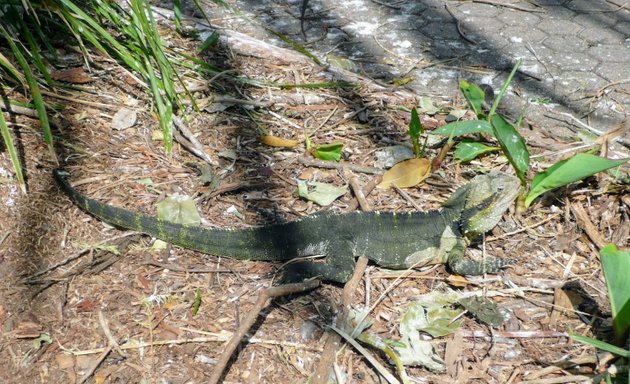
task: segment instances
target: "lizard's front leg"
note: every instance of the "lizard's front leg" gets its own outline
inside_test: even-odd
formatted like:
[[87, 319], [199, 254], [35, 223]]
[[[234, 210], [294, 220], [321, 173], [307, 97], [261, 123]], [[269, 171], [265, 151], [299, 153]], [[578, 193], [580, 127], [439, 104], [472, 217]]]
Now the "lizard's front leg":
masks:
[[466, 246], [464, 241], [458, 241], [457, 245], [449, 252], [448, 259], [448, 264], [452, 272], [461, 275], [482, 275], [486, 273], [495, 273], [499, 272], [501, 268], [512, 264], [512, 260], [494, 257], [485, 257], [482, 261], [471, 260], [464, 257]]

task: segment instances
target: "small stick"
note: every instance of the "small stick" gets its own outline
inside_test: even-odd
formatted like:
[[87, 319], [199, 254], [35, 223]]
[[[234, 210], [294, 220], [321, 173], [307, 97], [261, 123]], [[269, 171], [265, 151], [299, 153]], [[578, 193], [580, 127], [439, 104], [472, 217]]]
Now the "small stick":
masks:
[[98, 314], [99, 323], [105, 335], [108, 340], [110, 346], [114, 349], [122, 356], [127, 357], [126, 353], [122, 350], [120, 346], [111, 333], [111, 332], [104, 316], [103, 312], [99, 309]]
[[78, 383], [78, 384], [82, 384], [88, 380], [94, 373], [95, 371], [105, 359], [107, 355], [111, 352], [112, 348], [113, 348], [112, 345], [108, 345], [98, 358], [97, 360], [91, 368], [86, 373], [81, 379]]
[[[338, 333], [328, 331], [329, 336], [326, 342], [322, 356], [318, 363], [312, 378], [314, 384], [323, 384], [327, 383], [330, 370], [335, 359], [335, 355], [340, 345], [341, 337]], [[348, 281], [344, 287], [342, 295], [342, 312], [338, 319], [338, 327], [342, 329], [346, 329], [346, 324], [349, 311], [348, 310], [352, 302], [352, 296], [357, 289], [367, 266], [368, 260], [366, 257], [360, 257], [357, 262], [355, 268], [352, 278]]]
[[[362, 192], [364, 196], [368, 196], [376, 187], [381, 181], [382, 177], [378, 176], [371, 179], [371, 181], [366, 184], [363, 189]], [[349, 203], [346, 212], [350, 212], [354, 211], [358, 208], [359, 204], [358, 200], [356, 199]]]
[[369, 174], [380, 174], [384, 173], [384, 170], [377, 168], [347, 163], [334, 163], [316, 159], [312, 159], [307, 157], [299, 157], [298, 161], [302, 164], [306, 166], [313, 166], [321, 168], [330, 169], [335, 169], [341, 171], [345, 168], [354, 172], [364, 173]]
[[44, 275], [44, 274], [79, 258], [90, 251], [90, 250], [99, 246], [119, 239], [138, 234], [139, 233], [130, 231], [113, 237], [109, 239], [98, 242], [95, 246], [91, 248], [87, 248], [77, 252], [69, 257], [45, 269], [35, 273], [28, 277], [23, 280], [28, 283], [33, 283], [37, 277]]
[[239, 327], [230, 340], [220, 358], [208, 382], [211, 384], [215, 384], [219, 382], [228, 363], [234, 352], [241, 342], [246, 333], [253, 325], [256, 321], [260, 313], [270, 302], [272, 298], [289, 295], [296, 293], [300, 293], [317, 288], [321, 283], [319, 279], [312, 279], [301, 283], [281, 285], [280, 286], [262, 289], [254, 306], [246, 318], [242, 322]]
[[420, 206], [403, 190], [394, 183], [391, 183], [392, 187], [409, 203], [418, 211], [422, 210]]
[[477, 42], [470, 38], [463, 32], [461, 28], [461, 24], [459, 20], [447, 4], [444, 4], [444, 6], [447, 11], [455, 21], [457, 30], [461, 37], [468, 42], [474, 45], [475, 45], [479, 44]]
[[356, 199], [362, 210], [366, 212], [372, 211], [371, 205], [366, 199], [366, 197], [355, 175], [351, 175], [349, 178], [349, 182], [352, 189], [354, 193]]
[[174, 115], [173, 120], [174, 124], [177, 129], [186, 140], [177, 140], [183, 145], [192, 153], [197, 156], [211, 165], [216, 165], [212, 158], [206, 153], [201, 144], [183, 122], [181, 119]]
[[607, 243], [605, 239], [601, 236], [599, 232], [595, 226], [592, 222], [588, 214], [580, 204], [575, 203], [570, 205], [570, 209], [575, 217], [578, 224], [586, 233], [591, 240], [597, 247], [599, 249], [603, 248]]
[[545, 219], [525, 227], [520, 228], [516, 230], [499, 235], [495, 236], [486, 237], [485, 240], [487, 242], [495, 241], [501, 239], [535, 228], [548, 222], [556, 218], [557, 218], [558, 214], [553, 214]]
[[170, 270], [168, 271], [191, 273], [232, 273], [233, 271], [229, 269], [221, 269], [199, 268], [191, 268], [181, 267], [174, 264], [168, 263], [164, 263], [151, 260], [146, 260], [143, 264], [148, 265]]

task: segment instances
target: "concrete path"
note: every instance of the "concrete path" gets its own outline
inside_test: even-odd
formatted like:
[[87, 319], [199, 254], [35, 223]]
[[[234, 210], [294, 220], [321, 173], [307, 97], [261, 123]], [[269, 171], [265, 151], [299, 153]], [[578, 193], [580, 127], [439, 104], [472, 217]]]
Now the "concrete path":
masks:
[[[498, 91], [517, 59], [522, 59], [523, 63], [502, 105], [506, 114], [515, 117], [525, 109], [527, 118], [534, 128], [555, 139], [574, 141], [576, 123], [559, 112], [565, 112], [589, 122], [593, 127], [606, 131], [630, 115], [630, 0], [483, 0], [461, 1], [423, 0], [355, 0], [343, 1], [321, 0], [234, 0], [233, 4], [249, 16], [293, 39], [321, 57], [331, 54], [351, 59], [356, 66], [355, 71], [365, 73], [384, 82], [405, 78], [412, 79], [405, 86], [417, 94], [451, 98], [459, 97], [458, 84], [459, 79], [485, 84]], [[220, 21], [224, 25], [279, 45], [284, 44], [246, 20], [232, 18]]]

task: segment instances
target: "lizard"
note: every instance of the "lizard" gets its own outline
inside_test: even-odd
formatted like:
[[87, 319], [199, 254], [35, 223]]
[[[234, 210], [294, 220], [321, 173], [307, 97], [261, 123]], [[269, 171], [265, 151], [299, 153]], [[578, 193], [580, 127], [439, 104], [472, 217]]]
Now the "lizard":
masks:
[[285, 261], [312, 255], [325, 255], [325, 262], [297, 260], [286, 267], [285, 276], [290, 282], [318, 276], [326, 281], [345, 283], [353, 274], [356, 257], [363, 255], [379, 266], [392, 269], [405, 269], [443, 263], [448, 265], [452, 272], [462, 275], [478, 275], [497, 272], [511, 262], [507, 259], [487, 257], [480, 261], [464, 258], [465, 250], [472, 241], [495, 226], [520, 192], [520, 184], [517, 178], [500, 172], [493, 172], [476, 176], [467, 184], [460, 187], [436, 210], [404, 213], [386, 212], [353, 212], [344, 214], [329, 212], [310, 215], [295, 221], [241, 229], [223, 229], [181, 225], [103, 203], [83, 195], [70, 185], [63, 171], [54, 170], [53, 174], [57, 183], [76, 205], [101, 220], [115, 226], [143, 233], [181, 247], [212, 255], [242, 260]]

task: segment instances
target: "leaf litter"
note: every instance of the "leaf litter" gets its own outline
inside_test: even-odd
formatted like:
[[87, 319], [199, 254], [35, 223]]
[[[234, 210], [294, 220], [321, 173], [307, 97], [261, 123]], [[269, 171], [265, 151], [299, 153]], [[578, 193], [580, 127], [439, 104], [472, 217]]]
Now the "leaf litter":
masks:
[[[108, 320], [108, 330], [127, 355], [124, 365], [118, 365], [119, 354], [112, 352], [98, 367], [94, 379], [132, 381], [138, 378], [203, 381], [240, 318], [254, 303], [256, 289], [272, 281], [277, 264], [220, 259], [177, 248], [150, 254], [150, 239], [137, 235], [123, 235], [77, 209], [51, 184], [50, 169], [38, 166], [47, 163], [45, 145], [34, 135], [23, 135], [31, 193], [19, 200], [17, 207], [1, 207], [0, 234], [1, 285], [0, 320], [6, 332], [2, 338], [0, 380], [4, 382], [36, 382], [43, 376], [47, 382], [73, 382], [94, 365], [108, 343], [104, 326], [96, 318], [99, 307]], [[321, 209], [296, 196], [297, 177], [307, 169], [296, 160], [306, 152], [300, 145], [268, 147], [258, 141], [258, 123], [283, 138], [298, 138], [313, 133], [308, 124], [323, 124], [314, 137], [318, 143], [342, 142], [345, 163], [372, 166], [382, 142], [409, 143], [406, 133], [409, 116], [396, 108], [400, 105], [414, 106], [414, 100], [395, 93], [328, 88], [300, 88], [300, 93], [320, 102], [305, 109], [292, 90], [270, 87], [245, 87], [217, 79], [221, 91], [262, 101], [272, 93], [271, 115], [263, 108], [246, 111], [237, 105], [213, 113], [188, 111], [189, 125], [204, 148], [218, 163], [219, 186], [199, 181], [190, 164], [200, 161], [179, 145], [170, 160], [163, 155], [160, 141], [152, 140], [149, 129], [160, 129], [148, 108], [139, 110], [135, 127], [112, 133], [110, 120], [82, 100], [111, 106], [124, 88], [148, 105], [148, 98], [115, 67], [110, 69], [122, 75], [93, 81], [99, 92], [66, 103], [75, 111], [88, 111], [86, 120], [71, 122], [65, 137], [73, 145], [59, 150], [73, 157], [67, 167], [76, 186], [92, 198], [154, 216], [157, 202], [170, 194], [182, 191], [192, 197], [204, 224], [223, 228], [238, 228], [296, 219]], [[628, 247], [623, 201], [592, 179], [581, 187], [535, 204], [522, 218], [510, 215], [487, 237], [484, 248], [489, 254], [517, 259], [517, 263], [503, 274], [510, 284], [492, 278], [460, 281], [458, 285], [471, 292], [480, 289], [510, 315], [504, 327], [491, 331], [472, 317], [464, 316], [454, 338], [458, 343], [457, 364], [446, 365], [447, 373], [432, 373], [420, 368], [407, 368], [408, 375], [435, 381], [457, 377], [464, 382], [506, 382], [515, 371], [521, 381], [534, 380], [538, 372], [549, 378], [592, 375], [598, 367], [594, 350], [570, 341], [563, 333], [569, 330], [584, 333], [605, 329], [598, 321], [610, 312], [598, 262], [592, 258], [593, 244], [569, 214], [562, 219], [544, 221], [561, 209], [562, 200], [584, 205], [595, 230]], [[308, 295], [276, 300], [226, 373], [225, 382], [306, 380], [321, 352], [320, 338], [335, 316], [341, 287], [328, 284]], [[426, 271], [416, 271], [395, 282], [400, 273], [371, 268], [367, 284], [357, 291], [355, 305], [370, 301], [393, 283], [396, 287], [371, 311], [371, 332], [389, 339], [414, 299], [434, 288], [435, 281], [449, 281], [448, 270], [442, 266]], [[242, 74], [262, 81], [323, 83], [331, 80], [319, 68], [290, 60], [278, 64], [234, 49], [231, 54], [209, 47], [206, 57]], [[425, 209], [436, 209], [456, 184], [462, 184], [481, 169], [508, 169], [498, 156], [489, 155], [470, 166], [449, 164], [436, 171], [427, 184], [407, 189], [407, 194]], [[404, 212], [413, 209], [392, 189], [377, 189], [366, 197], [376, 210]], [[344, 372], [377, 381], [373, 371], [351, 350], [337, 363]], [[353, 112], [353, 98], [370, 107], [369, 130], [345, 115]], [[318, 174], [313, 182], [345, 186], [349, 172], [341, 169]], [[575, 298], [576, 308], [554, 307], [554, 291], [561, 290]], [[347, 192], [325, 209], [343, 212], [354, 198]], [[194, 54], [197, 44], [170, 34], [180, 48]], [[300, 328], [306, 320], [317, 325], [319, 331], [300, 339]], [[23, 278], [77, 256], [70, 262], [34, 279]], [[443, 356], [448, 338], [430, 341], [439, 356]], [[367, 185], [376, 178], [372, 174], [354, 173], [360, 185]], [[105, 239], [107, 246], [78, 249], [73, 244], [98, 244]], [[36, 329], [26, 338], [16, 337], [21, 329]], [[593, 325], [584, 322], [584, 312], [596, 316]], [[26, 127], [32, 121], [20, 115], [15, 119]], [[1, 183], [0, 192], [7, 193], [11, 183]], [[234, 206], [243, 217], [226, 213]], [[251, 194], [261, 185], [265, 185], [263, 194]], [[7, 158], [1, 158], [2, 168], [10, 168]], [[107, 248], [119, 250], [122, 256], [111, 255]], [[464, 108], [453, 100], [452, 110]], [[46, 334], [46, 342], [32, 345]], [[561, 361], [563, 369], [549, 369]]]

